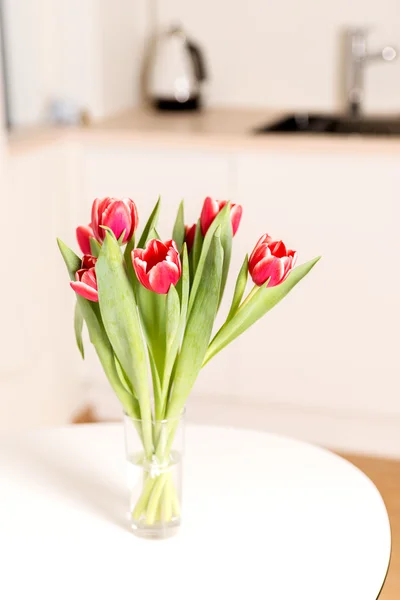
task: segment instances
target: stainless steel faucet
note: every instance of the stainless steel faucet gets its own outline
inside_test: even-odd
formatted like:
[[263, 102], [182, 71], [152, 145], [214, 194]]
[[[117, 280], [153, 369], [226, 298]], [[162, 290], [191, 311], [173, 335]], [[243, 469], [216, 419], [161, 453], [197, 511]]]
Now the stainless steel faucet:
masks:
[[367, 29], [359, 28], [350, 29], [345, 32], [345, 75], [346, 79], [345, 84], [347, 108], [351, 116], [356, 117], [360, 117], [364, 93], [364, 68], [371, 62], [378, 60], [382, 60], [386, 62], [393, 61], [396, 57], [397, 53], [395, 47], [387, 46], [375, 53], [369, 53], [367, 47]]

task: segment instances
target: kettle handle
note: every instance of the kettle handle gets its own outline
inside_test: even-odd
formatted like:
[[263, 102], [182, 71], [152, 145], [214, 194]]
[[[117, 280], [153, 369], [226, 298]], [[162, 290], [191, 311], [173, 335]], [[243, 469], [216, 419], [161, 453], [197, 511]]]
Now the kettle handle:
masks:
[[186, 44], [191, 56], [194, 65], [195, 75], [199, 82], [203, 81], [207, 79], [207, 74], [203, 54], [199, 47], [191, 41], [187, 41]]

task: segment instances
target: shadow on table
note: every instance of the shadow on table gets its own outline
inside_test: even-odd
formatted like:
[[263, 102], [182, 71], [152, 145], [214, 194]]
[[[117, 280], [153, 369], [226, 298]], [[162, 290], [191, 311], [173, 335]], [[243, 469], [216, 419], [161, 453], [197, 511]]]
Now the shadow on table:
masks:
[[43, 450], [27, 444], [25, 449], [22, 443], [20, 439], [18, 445], [12, 451], [14, 466], [19, 470], [25, 481], [30, 478], [36, 485], [40, 485], [62, 496], [89, 508], [106, 520], [123, 529], [128, 531], [128, 524], [125, 518], [128, 503], [127, 490], [118, 484], [114, 485], [102, 478], [101, 472], [93, 471], [88, 464], [86, 469], [83, 461], [81, 467], [76, 464], [70, 464], [59, 455], [54, 458]]

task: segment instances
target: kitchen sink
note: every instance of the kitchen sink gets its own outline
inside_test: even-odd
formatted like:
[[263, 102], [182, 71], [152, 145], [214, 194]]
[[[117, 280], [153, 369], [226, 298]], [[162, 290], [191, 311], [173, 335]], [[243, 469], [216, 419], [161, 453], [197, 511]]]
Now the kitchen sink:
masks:
[[377, 136], [400, 136], [400, 117], [382, 118], [354, 118], [342, 115], [329, 115], [306, 113], [300, 113], [287, 116], [273, 123], [256, 129], [255, 134], [282, 133], [324, 134], [333, 135], [354, 135]]

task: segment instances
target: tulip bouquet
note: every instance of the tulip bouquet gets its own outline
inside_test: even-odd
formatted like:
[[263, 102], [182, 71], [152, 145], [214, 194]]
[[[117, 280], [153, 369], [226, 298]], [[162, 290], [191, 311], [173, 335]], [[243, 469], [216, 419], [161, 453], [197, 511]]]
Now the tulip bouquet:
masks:
[[[104, 198], [94, 200], [90, 225], [77, 227], [77, 240], [83, 256], [79, 257], [59, 239], [58, 244], [68, 270], [72, 289], [76, 292], [75, 331], [77, 344], [83, 357], [82, 327], [84, 322], [106, 375], [125, 412], [136, 424], [142, 447], [142, 461], [158, 465], [168, 465], [176, 427], [172, 424], [165, 435], [160, 435], [159, 423], [172, 422], [181, 415], [190, 392], [200, 371], [212, 358], [277, 304], [313, 268], [318, 258], [296, 267], [296, 252], [265, 234], [260, 238], [250, 256], [244, 257], [225, 322], [213, 335], [214, 324], [224, 291], [230, 264], [233, 235], [237, 232], [242, 216], [242, 206], [206, 198], [198, 222], [191, 226], [185, 225], [183, 201], [179, 207], [171, 239], [162, 241], [156, 230], [161, 201], [155, 206], [137, 242], [135, 236], [138, 224], [138, 214], [134, 201], [127, 199]], [[179, 511], [178, 503], [167, 477], [156, 473], [155, 477], [144, 479], [142, 492], [133, 511], [133, 518], [151, 526], [157, 520], [173, 519]], [[249, 274], [255, 286], [246, 294]]]

